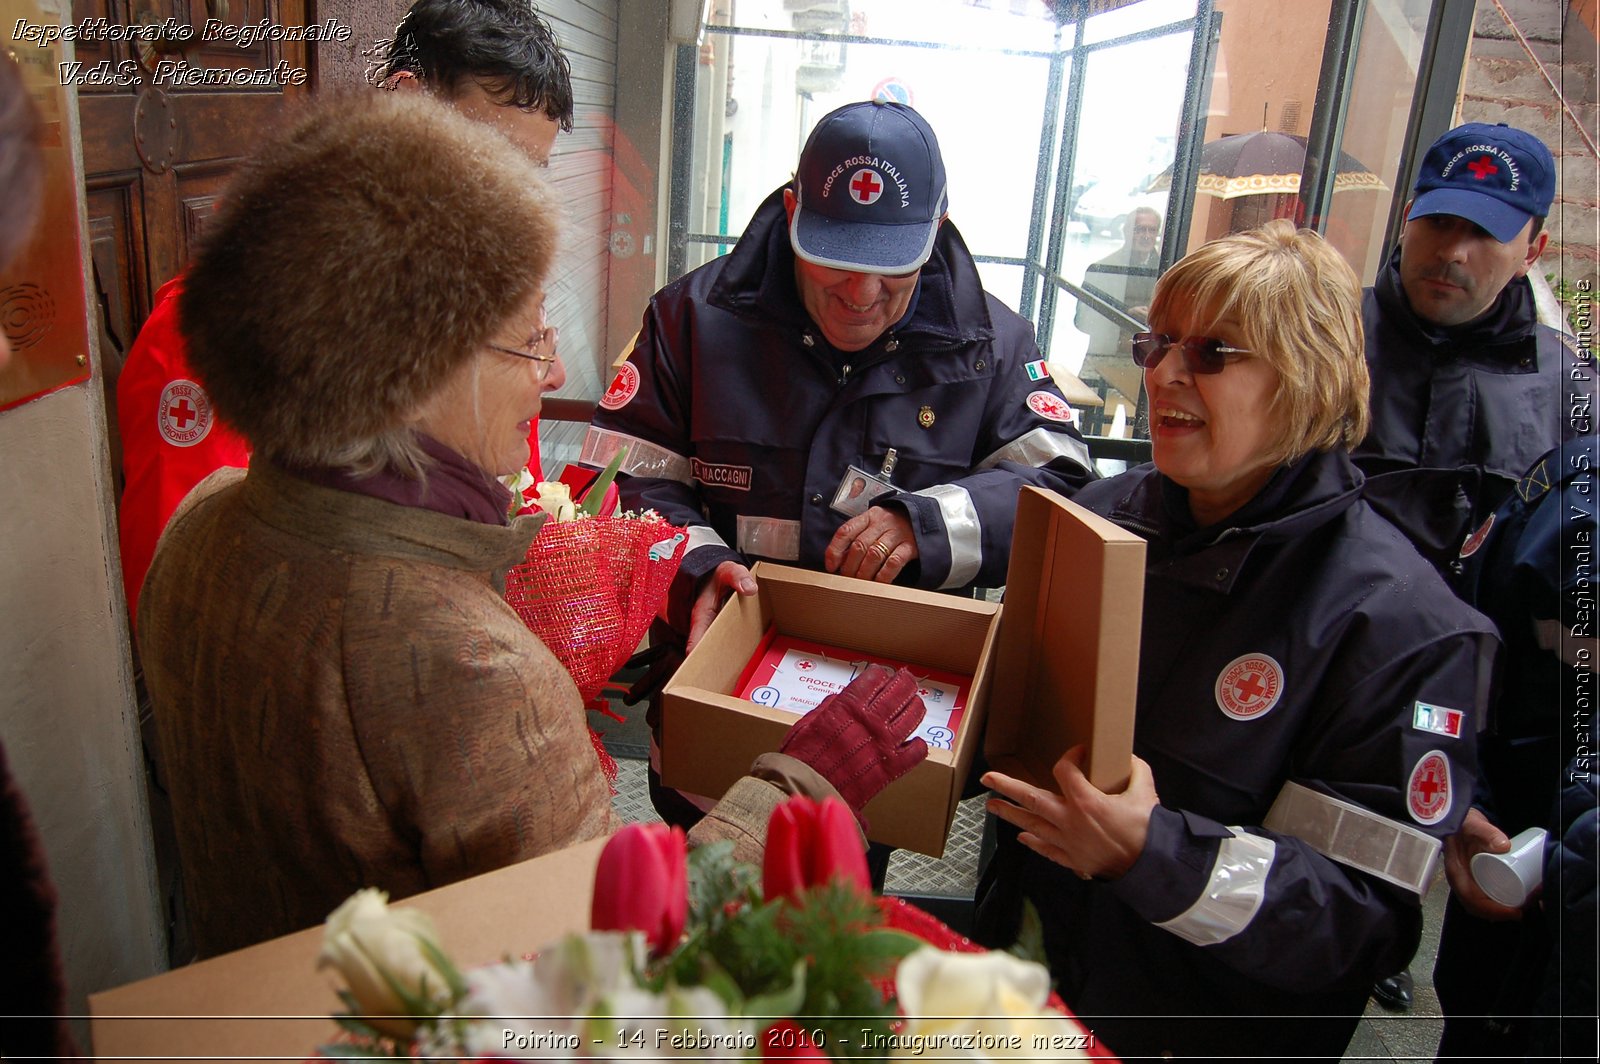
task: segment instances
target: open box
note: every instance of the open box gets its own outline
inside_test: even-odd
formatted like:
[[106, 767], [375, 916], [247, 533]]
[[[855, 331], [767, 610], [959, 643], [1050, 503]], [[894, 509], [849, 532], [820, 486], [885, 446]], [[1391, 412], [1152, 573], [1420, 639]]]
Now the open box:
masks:
[[1025, 488], [1020, 497], [1004, 605], [759, 562], [753, 570], [759, 589], [757, 596], [731, 598], [663, 691], [662, 778], [666, 785], [702, 795], [720, 795], [744, 773], [757, 755], [777, 749], [796, 717], [732, 695], [768, 631], [828, 644], [972, 677], [965, 713], [949, 749], [930, 749], [928, 759], [887, 788], [865, 808], [872, 840], [940, 857], [963, 787], [981, 743], [991, 766], [1054, 790], [1050, 766], [1072, 744], [1090, 744], [1089, 777], [1108, 792], [1125, 786], [1130, 766], [1144, 567], [1144, 541], [1052, 492]]
[[869, 803], [865, 810], [873, 840], [939, 857], [965, 778], [978, 748], [1000, 606], [986, 602], [759, 562], [752, 571], [760, 590], [756, 596], [731, 598], [663, 691], [662, 779], [667, 785], [703, 795], [720, 795], [743, 774], [757, 755], [778, 749], [797, 716], [740, 699], [732, 694], [768, 630], [899, 660], [914, 669], [920, 665], [973, 677], [965, 713], [948, 750], [931, 748], [927, 759]]
[[1059, 792], [1051, 769], [1062, 753], [1081, 742], [1087, 748], [1086, 776], [1097, 788], [1110, 794], [1124, 790], [1130, 776], [1139, 660], [1145, 563], [1145, 540], [1053, 492], [1028, 487], [1021, 492], [1015, 521], [1001, 636], [993, 668], [992, 707], [983, 751], [990, 767], [1043, 788]]

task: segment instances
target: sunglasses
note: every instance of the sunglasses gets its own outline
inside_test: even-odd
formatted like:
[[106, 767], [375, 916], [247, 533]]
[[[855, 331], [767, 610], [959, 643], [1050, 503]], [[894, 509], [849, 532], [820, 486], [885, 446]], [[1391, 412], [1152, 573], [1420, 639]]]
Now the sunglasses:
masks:
[[1180, 343], [1165, 334], [1145, 332], [1134, 334], [1131, 343], [1133, 362], [1142, 369], [1155, 369], [1173, 346], [1179, 348], [1188, 372], [1196, 374], [1219, 374], [1230, 362], [1238, 360], [1234, 356], [1253, 353], [1248, 350], [1229, 346], [1220, 340], [1208, 337], [1186, 337]]

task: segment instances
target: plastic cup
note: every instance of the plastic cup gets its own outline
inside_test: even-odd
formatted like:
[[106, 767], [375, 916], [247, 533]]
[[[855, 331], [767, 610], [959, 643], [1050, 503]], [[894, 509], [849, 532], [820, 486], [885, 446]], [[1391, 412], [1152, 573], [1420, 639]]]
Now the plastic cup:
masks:
[[1510, 851], [1503, 853], [1480, 852], [1471, 858], [1470, 867], [1473, 880], [1492, 900], [1507, 907], [1520, 908], [1542, 883], [1545, 844], [1547, 833], [1544, 828], [1530, 827], [1510, 839]]

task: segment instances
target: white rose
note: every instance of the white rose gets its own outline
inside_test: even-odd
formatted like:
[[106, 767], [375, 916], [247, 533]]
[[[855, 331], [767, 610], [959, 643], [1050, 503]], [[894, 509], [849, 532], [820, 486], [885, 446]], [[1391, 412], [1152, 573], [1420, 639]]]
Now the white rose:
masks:
[[451, 995], [449, 975], [434, 962], [439, 953], [434, 926], [427, 915], [413, 909], [389, 909], [386, 893], [369, 887], [351, 896], [326, 920], [324, 940], [318, 959], [318, 968], [335, 967], [369, 1024], [391, 1038], [411, 1038], [417, 1022], [409, 1017], [418, 1009], [435, 1011], [449, 1004]]
[[[1074, 1019], [1048, 1008], [1049, 973], [1040, 965], [1000, 952], [958, 953], [922, 948], [902, 960], [895, 975], [900, 1008], [907, 1019], [896, 1048], [896, 1056], [948, 1056], [983, 1060], [1004, 1057], [1064, 1059], [1085, 1059], [1086, 1030]], [[918, 1036], [925, 1038], [955, 1037], [957, 1041], [919, 1051], [905, 1047]], [[959, 1039], [982, 1035], [985, 1043], [977, 1048], [961, 1045]]]
[[537, 485], [537, 497], [534, 503], [538, 508], [549, 514], [554, 521], [559, 522], [573, 521], [576, 517], [576, 507], [570, 495], [570, 488], [566, 483], [558, 481], [552, 482], [541, 481]]

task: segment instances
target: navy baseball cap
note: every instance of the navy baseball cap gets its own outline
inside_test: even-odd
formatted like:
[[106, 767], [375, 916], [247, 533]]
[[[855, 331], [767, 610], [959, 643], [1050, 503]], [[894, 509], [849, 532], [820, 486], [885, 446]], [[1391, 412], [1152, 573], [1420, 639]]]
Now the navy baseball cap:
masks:
[[811, 133], [800, 156], [796, 184], [797, 205], [789, 227], [793, 250], [803, 260], [830, 268], [881, 274], [904, 274], [920, 268], [929, 259], [940, 220], [947, 210], [946, 176], [938, 144], [930, 125], [914, 110], [898, 103], [862, 102], [839, 107], [821, 119]]
[[1469, 123], [1448, 131], [1433, 144], [1424, 156], [1415, 185], [1415, 197], [1407, 219], [1438, 215], [1455, 215], [1477, 224], [1504, 244], [1514, 239], [1532, 217], [1546, 217], [1553, 201], [1555, 182], [1553, 155], [1544, 143], [1527, 132], [1501, 124]]

